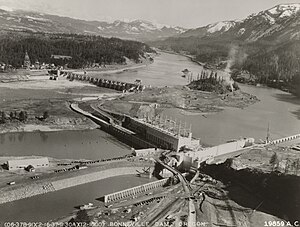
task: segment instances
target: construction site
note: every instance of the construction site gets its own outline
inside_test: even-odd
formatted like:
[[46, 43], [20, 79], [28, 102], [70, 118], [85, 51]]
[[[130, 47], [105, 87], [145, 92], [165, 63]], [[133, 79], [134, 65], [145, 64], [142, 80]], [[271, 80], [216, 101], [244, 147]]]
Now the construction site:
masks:
[[[283, 205], [289, 210], [288, 215], [283, 208], [273, 209], [272, 197], [263, 197], [274, 184], [278, 185], [281, 181], [296, 182], [297, 176], [282, 175], [275, 171], [273, 164], [269, 159], [262, 162], [266, 164], [264, 171], [253, 163], [246, 165], [239, 165], [237, 160], [255, 150], [259, 150], [263, 153], [277, 149], [279, 145], [291, 148], [299, 144], [300, 133], [295, 135], [275, 140], [267, 140], [256, 144], [254, 138], [246, 138], [207, 148], [203, 148], [200, 144], [200, 140], [192, 137], [191, 127], [168, 117], [149, 113], [140, 118], [136, 118], [123, 114], [111, 112], [99, 106], [93, 106], [90, 117], [101, 125], [103, 130], [109, 132], [125, 141], [130, 141], [130, 145], [136, 148], [134, 152], [137, 158], [151, 161], [154, 165], [153, 171], [144, 168], [142, 173], [138, 171], [137, 176], [156, 177], [156, 181], [135, 187], [105, 195], [100, 200], [104, 203], [100, 206], [92, 209], [86, 209], [90, 222], [95, 225], [104, 224], [108, 226], [258, 226], [269, 221], [278, 221], [285, 224], [297, 222], [298, 214], [294, 212], [298, 203], [288, 206], [286, 201]], [[251, 179], [259, 184], [267, 184], [257, 190], [249, 184], [247, 179]], [[294, 195], [299, 183], [289, 188]], [[88, 117], [89, 113], [79, 108], [76, 110]], [[70, 223], [78, 221], [75, 213]], [[278, 166], [282, 166], [286, 158], [281, 156], [282, 160]], [[244, 181], [239, 180], [241, 173], [245, 177]], [[294, 197], [284, 197], [292, 202]], [[279, 195], [275, 190], [273, 196]], [[282, 174], [288, 173], [281, 169]], [[87, 110], [86, 105], [81, 107]], [[283, 186], [281, 190], [288, 189]], [[279, 167], [275, 170], [280, 172]], [[283, 203], [282, 199], [277, 202]], [[136, 141], [135, 145], [132, 141]]]
[[[244, 152], [240, 155], [234, 154], [223, 163], [215, 164], [208, 164], [204, 161], [198, 169], [193, 167], [182, 169], [174, 165], [174, 153], [166, 150], [154, 155], [150, 153], [143, 156], [145, 160], [151, 160], [154, 165], [153, 169], [145, 168], [137, 172], [137, 176], [150, 177], [159, 179], [150, 183], [105, 195], [98, 199], [103, 202], [100, 206], [86, 209], [91, 225], [114, 226], [258, 226], [269, 221], [273, 221], [296, 226], [299, 215], [295, 208], [300, 204], [294, 200], [295, 193], [299, 188], [299, 184], [295, 184], [297, 180], [294, 174], [283, 175], [284, 171], [278, 169], [282, 174], [274, 173], [272, 164], [265, 166], [265, 170], [250, 165], [242, 167], [237, 164], [237, 156], [245, 160], [249, 154]], [[270, 144], [262, 148], [250, 146], [249, 150], [261, 150], [262, 154], [265, 150], [276, 149], [275, 145]], [[285, 196], [285, 201], [278, 196], [285, 190], [289, 191], [289, 196]], [[279, 191], [273, 191], [271, 195], [267, 195], [275, 184]], [[77, 214], [75, 213], [71, 222], [76, 220]], [[291, 145], [284, 145], [288, 149], [292, 149]], [[276, 206], [273, 204], [276, 197]]]
[[[99, 87], [116, 91], [116, 95], [112, 96], [74, 97], [65, 104], [65, 108], [76, 117], [80, 116], [106, 133], [114, 138], [108, 141], [126, 147], [133, 154], [112, 155], [112, 158], [101, 158], [55, 159], [48, 157], [15, 158], [11, 157], [1, 158], [3, 168], [0, 180], [1, 204], [4, 204], [45, 194], [55, 193], [64, 189], [119, 176], [130, 175], [148, 181], [117, 190], [110, 191], [93, 198], [93, 203], [80, 204], [63, 217], [51, 220], [53, 222], [73, 224], [84, 223], [93, 226], [233, 226], [263, 226], [270, 222], [297, 226], [297, 222], [300, 218], [298, 192], [300, 188], [299, 181], [299, 134], [272, 140], [269, 136], [264, 141], [258, 141], [251, 137], [243, 137], [211, 146], [203, 146], [202, 139], [195, 137], [195, 125], [185, 122], [163, 113], [162, 108], [171, 107], [180, 108], [180, 111], [200, 111], [200, 117], [207, 119], [207, 112], [221, 112], [223, 107], [236, 107], [243, 108], [258, 101], [255, 96], [241, 92], [224, 95], [191, 91], [186, 87], [171, 87], [145, 88], [139, 80], [129, 83], [115, 79], [107, 79], [82, 73], [63, 71], [56, 77], [68, 83], [88, 83]], [[104, 145], [108, 140], [101, 144], [97, 136], [97, 154], [105, 151]], [[83, 146], [89, 146], [92, 141], [87, 141]], [[79, 151], [84, 154], [86, 147]], [[69, 145], [67, 140], [62, 146]]]

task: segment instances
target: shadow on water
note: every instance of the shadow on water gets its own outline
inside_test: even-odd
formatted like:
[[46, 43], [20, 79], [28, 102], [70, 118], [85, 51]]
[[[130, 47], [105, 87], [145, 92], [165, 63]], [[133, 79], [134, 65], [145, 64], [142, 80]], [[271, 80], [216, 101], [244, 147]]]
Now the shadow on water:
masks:
[[278, 94], [278, 93], [273, 96], [279, 101], [287, 102], [292, 104], [297, 105], [299, 106], [299, 109], [295, 111], [290, 112], [295, 115], [297, 118], [298, 119], [300, 120], [300, 101], [300, 97], [298, 97], [288, 93], [282, 93]]

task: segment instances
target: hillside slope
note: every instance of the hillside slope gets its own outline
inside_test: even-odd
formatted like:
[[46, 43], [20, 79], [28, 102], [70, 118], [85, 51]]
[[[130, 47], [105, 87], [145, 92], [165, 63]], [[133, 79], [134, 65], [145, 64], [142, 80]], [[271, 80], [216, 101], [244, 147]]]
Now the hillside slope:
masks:
[[[114, 64], [126, 64], [126, 58], [138, 63], [141, 59], [145, 57], [145, 52], [154, 52], [148, 45], [137, 41], [123, 40], [116, 38], [105, 38], [97, 36], [74, 35], [66, 34], [30, 34], [26, 33], [23, 35], [12, 33], [0, 39], [0, 66], [2, 61], [3, 64], [18, 68], [22, 66], [24, 61], [25, 52], [27, 52], [33, 65], [37, 60], [41, 63], [60, 65], [66, 65], [71, 68], [76, 68], [89, 67], [95, 63], [99, 65]], [[70, 56], [67, 58], [56, 59], [51, 56], [57, 55]]]
[[157, 25], [147, 21], [141, 20], [137, 20], [129, 22], [120, 21], [116, 21], [112, 23], [96, 21], [88, 21], [53, 15], [22, 11], [6, 11], [0, 9], [0, 30], [5, 31], [28, 31], [33, 32], [79, 34], [94, 35], [99, 35], [107, 37], [115, 37], [142, 41], [146, 41], [166, 38], [172, 36], [179, 34], [187, 30], [180, 27], [173, 27], [165, 25]]

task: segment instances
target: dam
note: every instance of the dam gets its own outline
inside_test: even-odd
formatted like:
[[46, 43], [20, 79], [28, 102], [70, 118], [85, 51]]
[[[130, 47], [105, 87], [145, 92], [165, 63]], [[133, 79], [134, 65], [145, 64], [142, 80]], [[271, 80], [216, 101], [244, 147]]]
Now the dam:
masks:
[[94, 121], [101, 126], [101, 129], [116, 137], [130, 146], [137, 149], [158, 148], [170, 150], [175, 151], [179, 151], [183, 147], [194, 147], [200, 145], [200, 140], [192, 138], [192, 133], [186, 129], [181, 128], [177, 126], [173, 126], [159, 125], [152, 122], [148, 122], [142, 119], [135, 118], [125, 115], [119, 115], [119, 118], [124, 118], [119, 124], [115, 122], [115, 118], [111, 116], [111, 114], [106, 112], [102, 110], [98, 110], [93, 114], [81, 109], [77, 103], [72, 103], [70, 107], [75, 111], [88, 117]]
[[152, 182], [138, 186], [134, 187], [124, 190], [109, 194], [105, 195], [104, 198], [104, 202], [107, 203], [118, 201], [126, 198], [131, 197], [135, 195], [144, 193], [148, 191], [153, 190], [157, 188], [162, 187], [167, 183], [168, 179], [167, 177], [166, 179], [162, 179], [154, 182]]
[[59, 75], [63, 76], [72, 81], [72, 80], [76, 80], [88, 82], [100, 87], [103, 87], [116, 90], [119, 91], [126, 92], [124, 91], [132, 92], [139, 91], [143, 91], [145, 87], [140, 83], [142, 82], [138, 80], [134, 83], [123, 82], [119, 81], [101, 78], [90, 76], [85, 74], [81, 74], [67, 71], [60, 71], [58, 70], [57, 74], [59, 77]]

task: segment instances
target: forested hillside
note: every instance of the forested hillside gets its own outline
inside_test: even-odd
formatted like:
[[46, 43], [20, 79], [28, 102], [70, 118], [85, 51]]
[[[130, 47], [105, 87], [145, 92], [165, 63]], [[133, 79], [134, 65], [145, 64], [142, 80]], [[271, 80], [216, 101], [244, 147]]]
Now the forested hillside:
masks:
[[300, 3], [278, 5], [270, 9], [255, 13], [240, 21], [223, 21], [187, 31], [179, 36], [152, 43], [150, 44], [162, 49], [175, 51], [181, 53], [187, 53], [193, 55], [197, 61], [220, 67], [228, 63], [227, 67], [232, 69], [233, 73], [233, 77], [241, 82], [251, 83], [255, 84], [260, 83], [285, 90], [288, 90], [298, 94], [300, 93], [300, 31], [299, 27], [300, 21]]
[[289, 41], [279, 44], [276, 42], [265, 41], [247, 42], [243, 42], [236, 40], [200, 39], [196, 37], [187, 37], [183, 38], [170, 38], [164, 41], [155, 44], [158, 48], [175, 51], [179, 53], [183, 51], [195, 56], [195, 60], [204, 63], [216, 66], [225, 61], [231, 62], [229, 66], [233, 72], [233, 76], [236, 80], [240, 73], [241, 72], [245, 72], [254, 80], [253, 83], [257, 83], [266, 84], [273, 87], [290, 90], [299, 94], [300, 96], [300, 42], [297, 40], [293, 41]]
[[[11, 65], [14, 67], [20, 67], [23, 65], [25, 53], [27, 51], [33, 64], [36, 61], [48, 63], [54, 63], [62, 65], [66, 64], [71, 68], [79, 68], [87, 66], [93, 63], [107, 64], [118, 63], [125, 63], [126, 57], [136, 62], [138, 62], [145, 52], [152, 52], [153, 50], [145, 44], [135, 41], [123, 40], [116, 38], [105, 38], [98, 36], [72, 35], [68, 34], [38, 34], [24, 35], [8, 34], [0, 38], [0, 62]], [[69, 60], [59, 60], [51, 58], [51, 55], [65, 55], [73, 57]]]

